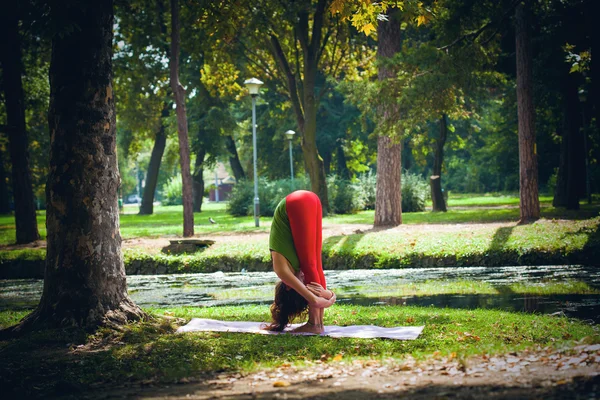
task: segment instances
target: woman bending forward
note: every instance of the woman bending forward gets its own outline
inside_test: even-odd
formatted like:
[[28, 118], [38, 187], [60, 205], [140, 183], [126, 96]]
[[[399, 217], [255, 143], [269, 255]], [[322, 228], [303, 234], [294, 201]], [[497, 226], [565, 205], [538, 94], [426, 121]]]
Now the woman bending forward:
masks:
[[266, 329], [280, 332], [297, 317], [308, 311], [308, 322], [297, 328], [293, 332], [306, 332], [319, 334], [323, 332], [323, 309], [332, 305], [336, 299], [335, 293], [327, 289], [321, 261], [322, 237], [322, 207], [317, 195], [309, 191], [299, 190], [290, 194], [279, 203], [275, 211], [270, 233], [270, 247], [274, 271], [281, 280], [276, 286], [274, 303], [270, 306], [272, 322]]

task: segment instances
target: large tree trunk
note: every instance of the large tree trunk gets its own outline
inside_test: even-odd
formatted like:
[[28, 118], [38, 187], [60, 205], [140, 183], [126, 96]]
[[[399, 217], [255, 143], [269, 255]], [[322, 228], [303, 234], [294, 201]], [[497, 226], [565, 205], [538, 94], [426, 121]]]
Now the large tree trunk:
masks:
[[[378, 139], [377, 166], [376, 200], [374, 226], [394, 226], [402, 223], [401, 195], [401, 142], [393, 142], [388, 136], [380, 135]], [[392, 57], [401, 50], [401, 31], [396, 12], [390, 13], [389, 21], [380, 21], [378, 25], [378, 45], [377, 56], [379, 60]], [[394, 100], [390, 99], [388, 103], [382, 107], [381, 112], [382, 123], [396, 116]], [[394, 77], [395, 71], [385, 66], [379, 65], [378, 78], [383, 85], [386, 80]]]
[[520, 223], [526, 223], [540, 219], [540, 209], [538, 191], [538, 171], [535, 132], [535, 110], [533, 104], [532, 61], [531, 47], [528, 29], [528, 20], [527, 11], [523, 4], [519, 4], [516, 9], [515, 19], [517, 92], [519, 151], [520, 175]]
[[203, 178], [203, 170], [204, 160], [206, 152], [204, 148], [201, 148], [196, 155], [196, 159], [195, 168], [193, 176], [193, 186], [194, 212], [201, 212], [203, 201], [204, 192], [205, 184]]
[[193, 196], [192, 181], [190, 169], [190, 154], [185, 99], [185, 90], [179, 81], [178, 71], [179, 67], [180, 35], [178, 0], [171, 0], [171, 47], [170, 70], [170, 83], [175, 98], [178, 127], [180, 162], [182, 177], [182, 190], [184, 226], [183, 231], [183, 237], [190, 237], [194, 235]]
[[10, 201], [7, 182], [6, 181], [6, 174], [4, 166], [3, 153], [4, 152], [0, 151], [0, 214], [6, 214], [10, 212]]
[[139, 213], [141, 215], [149, 215], [153, 214], [153, 205], [154, 199], [162, 157], [165, 149], [167, 136], [164, 125], [162, 121], [168, 114], [168, 104], [165, 103], [162, 113], [160, 127], [156, 135], [154, 144], [148, 168], [142, 200]]
[[435, 156], [433, 166], [433, 173], [430, 178], [431, 194], [434, 212], [446, 212], [447, 210], [442, 190], [441, 177], [443, 161], [443, 150], [447, 137], [447, 126], [446, 115], [442, 115], [440, 122], [440, 136], [436, 141]]
[[29, 243], [39, 239], [31, 175], [29, 167], [29, 156], [25, 117], [24, 94], [22, 84], [22, 60], [18, 27], [18, 2], [11, 2], [3, 7], [0, 19], [0, 31], [2, 35], [0, 42], [0, 61], [2, 65], [2, 75], [7, 121], [7, 127], [12, 168], [12, 184], [15, 208], [16, 243]]
[[229, 154], [229, 161], [235, 178], [237, 182], [238, 182], [246, 178], [246, 175], [241, 164], [233, 137], [229, 135], [225, 137], [226, 145], [227, 150]]
[[51, 92], [49, 115], [49, 125], [51, 137], [50, 170], [46, 187], [47, 205], [47, 254], [43, 294], [37, 309], [12, 331], [49, 326], [94, 328], [101, 324], [118, 325], [145, 317], [143, 311], [128, 297], [125, 272], [121, 249], [117, 197], [120, 178], [117, 164], [115, 110], [112, 85], [113, 0], [98, 0], [86, 3], [52, 3], [51, 20], [61, 22], [62, 26], [78, 26], [77, 30], [56, 34], [53, 39], [50, 74]]

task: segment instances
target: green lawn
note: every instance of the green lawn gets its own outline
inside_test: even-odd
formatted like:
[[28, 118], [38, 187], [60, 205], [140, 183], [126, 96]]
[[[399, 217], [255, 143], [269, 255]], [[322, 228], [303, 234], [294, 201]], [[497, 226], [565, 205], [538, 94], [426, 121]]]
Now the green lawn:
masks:
[[[518, 205], [518, 196], [491, 196], [465, 197], [452, 195], [449, 206], [455, 205], [468, 206], [473, 208], [454, 210], [450, 209], [445, 213], [420, 212], [403, 214], [403, 224], [478, 223], [508, 221], [515, 221], [519, 219], [519, 209], [515, 208], [481, 209], [476, 207], [487, 205]], [[120, 216], [122, 238], [172, 236], [180, 236], [182, 232], [182, 206], [157, 206], [153, 215], [140, 216], [136, 214], [137, 206], [126, 206], [125, 213]], [[271, 217], [261, 217], [261, 227], [255, 228], [253, 216], [241, 217], [233, 217], [227, 214], [224, 203], [204, 203], [202, 213], [195, 213], [195, 233], [228, 232], [269, 231]], [[585, 219], [600, 215], [600, 204], [596, 203], [589, 205], [582, 203], [580, 211], [569, 211], [552, 207], [547, 201], [551, 201], [550, 197], [541, 197], [542, 205], [542, 217], [550, 219]], [[370, 210], [350, 215], [338, 215], [325, 218], [324, 223], [345, 224], [373, 224], [374, 211]], [[15, 239], [14, 215], [0, 215], [0, 244], [12, 244]], [[45, 211], [39, 211], [37, 216], [40, 235], [45, 239]], [[210, 224], [209, 218], [214, 219], [218, 224]]]
[[[287, 335], [271, 336], [229, 333], [199, 333], [173, 334], [174, 328], [169, 321], [131, 324], [120, 332], [103, 329], [91, 336], [83, 332], [49, 331], [27, 335], [20, 339], [1, 342], [0, 383], [7, 387], [15, 386], [22, 397], [55, 392], [66, 386], [72, 394], [100, 385], [117, 385], [128, 382], [145, 381], [174, 382], [182, 378], [223, 371], [237, 371], [246, 372], [280, 366], [285, 363], [300, 365], [318, 360], [329, 362], [335, 357], [347, 362], [358, 360], [376, 360], [400, 364], [409, 355], [419, 359], [443, 356], [455, 357], [460, 360], [470, 355], [507, 353], [537, 346], [559, 348], [576, 343], [599, 343], [600, 338], [593, 326], [566, 318], [491, 310], [468, 310], [405, 306], [371, 306], [335, 305], [325, 313], [325, 324], [351, 325], [372, 324], [388, 327], [402, 325], [426, 325], [422, 335], [416, 340], [409, 341], [315, 337], [300, 337]], [[193, 317], [212, 318], [224, 320], [268, 321], [268, 306], [253, 306], [153, 309], [145, 310], [156, 316], [168, 315], [188, 320]], [[18, 321], [26, 312], [0, 312], [0, 326], [5, 327]], [[75, 351], [77, 343], [94, 343], [92, 351]]]

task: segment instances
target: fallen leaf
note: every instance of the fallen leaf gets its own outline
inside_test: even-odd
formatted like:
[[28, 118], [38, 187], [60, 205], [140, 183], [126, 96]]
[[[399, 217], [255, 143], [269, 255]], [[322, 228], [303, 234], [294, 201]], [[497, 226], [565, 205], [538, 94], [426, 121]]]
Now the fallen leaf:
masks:
[[290, 382], [286, 381], [276, 381], [273, 383], [273, 387], [287, 387], [291, 385]]
[[406, 318], [406, 323], [410, 323], [409, 324], [414, 322], [415, 321], [413, 317], [410, 317]]
[[332, 360], [335, 361], [341, 361], [343, 357], [343, 355], [341, 354], [336, 354], [338, 355], [334, 356]]

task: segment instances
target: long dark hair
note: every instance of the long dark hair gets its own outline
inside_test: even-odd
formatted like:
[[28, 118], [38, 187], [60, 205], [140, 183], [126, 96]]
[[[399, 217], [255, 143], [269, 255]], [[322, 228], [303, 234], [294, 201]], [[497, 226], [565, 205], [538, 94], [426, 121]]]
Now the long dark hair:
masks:
[[288, 288], [281, 280], [275, 287], [275, 298], [270, 308], [272, 319], [272, 323], [266, 327], [267, 330], [274, 331], [283, 331], [287, 325], [293, 321], [296, 318], [305, 314], [308, 309], [308, 301], [292, 288]]

